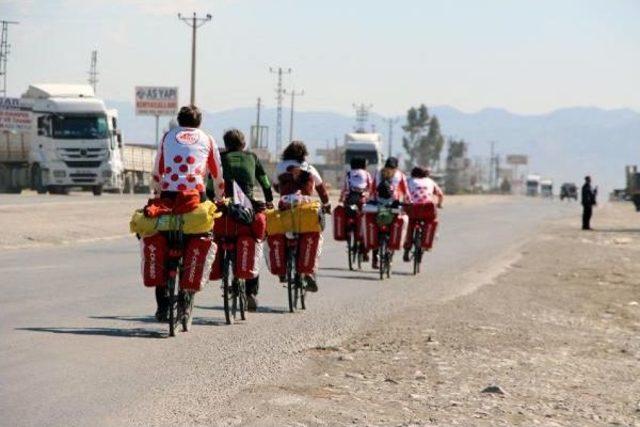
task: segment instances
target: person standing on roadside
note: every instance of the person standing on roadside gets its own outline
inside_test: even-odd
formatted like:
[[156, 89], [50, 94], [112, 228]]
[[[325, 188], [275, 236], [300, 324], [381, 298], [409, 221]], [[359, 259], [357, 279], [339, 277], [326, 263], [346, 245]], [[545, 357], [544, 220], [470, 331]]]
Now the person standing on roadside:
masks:
[[585, 176], [585, 182], [582, 187], [581, 202], [583, 207], [582, 226], [582, 230], [591, 230], [590, 222], [592, 215], [593, 208], [596, 204], [597, 189], [592, 188], [591, 184], [591, 180], [590, 176]]

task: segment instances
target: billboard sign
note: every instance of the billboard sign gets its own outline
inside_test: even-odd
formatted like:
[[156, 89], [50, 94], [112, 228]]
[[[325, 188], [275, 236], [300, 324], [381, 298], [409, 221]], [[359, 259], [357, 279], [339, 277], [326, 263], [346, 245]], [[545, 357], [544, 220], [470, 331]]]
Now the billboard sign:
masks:
[[528, 156], [524, 155], [507, 155], [506, 158], [506, 162], [511, 165], [527, 165], [528, 163]]
[[29, 131], [31, 124], [31, 117], [29, 111], [20, 109], [21, 105], [20, 98], [12, 98], [0, 97], [0, 131], [21, 132]]
[[167, 116], [172, 116], [178, 113], [178, 87], [139, 86], [135, 87], [135, 97], [136, 115]]

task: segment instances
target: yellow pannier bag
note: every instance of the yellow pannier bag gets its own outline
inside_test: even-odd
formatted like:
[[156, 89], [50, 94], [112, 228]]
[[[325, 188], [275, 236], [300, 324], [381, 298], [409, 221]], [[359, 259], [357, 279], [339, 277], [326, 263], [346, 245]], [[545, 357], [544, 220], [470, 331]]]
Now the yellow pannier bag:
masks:
[[146, 236], [153, 234], [159, 231], [181, 230], [185, 234], [201, 234], [209, 232], [213, 229], [215, 219], [223, 215], [217, 209], [215, 204], [210, 201], [205, 201], [192, 211], [188, 213], [179, 215], [165, 215], [155, 218], [144, 217], [143, 210], [137, 210], [134, 212], [130, 222], [130, 232]]
[[285, 210], [269, 210], [266, 212], [267, 226], [267, 235], [283, 234], [287, 232], [301, 233], [318, 232], [322, 232], [319, 215], [320, 207], [320, 202], [312, 202], [297, 206], [291, 209]]

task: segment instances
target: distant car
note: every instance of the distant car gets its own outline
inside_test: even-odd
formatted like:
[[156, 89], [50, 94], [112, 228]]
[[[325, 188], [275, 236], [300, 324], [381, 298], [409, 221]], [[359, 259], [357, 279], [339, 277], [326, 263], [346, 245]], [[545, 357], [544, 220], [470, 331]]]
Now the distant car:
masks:
[[560, 199], [563, 200], [566, 198], [569, 199], [573, 199], [577, 201], [578, 197], [577, 187], [576, 184], [572, 183], [563, 183], [560, 189]]

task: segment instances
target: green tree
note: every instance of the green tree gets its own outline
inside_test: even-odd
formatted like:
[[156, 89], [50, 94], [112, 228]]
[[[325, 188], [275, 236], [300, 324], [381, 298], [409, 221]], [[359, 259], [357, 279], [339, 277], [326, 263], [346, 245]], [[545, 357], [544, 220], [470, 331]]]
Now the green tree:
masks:
[[405, 134], [403, 138], [403, 146], [408, 155], [408, 159], [406, 162], [406, 168], [409, 169], [416, 165], [432, 167], [438, 163], [442, 149], [444, 145], [444, 139], [441, 133], [439, 121], [436, 116], [430, 117], [426, 106], [423, 104], [417, 108], [413, 107], [407, 111], [406, 123], [403, 127]]

